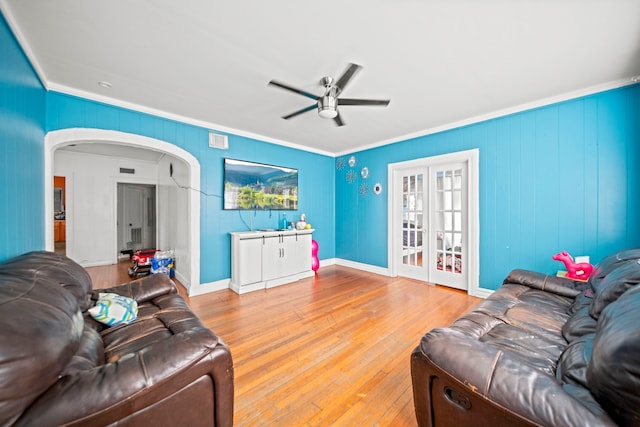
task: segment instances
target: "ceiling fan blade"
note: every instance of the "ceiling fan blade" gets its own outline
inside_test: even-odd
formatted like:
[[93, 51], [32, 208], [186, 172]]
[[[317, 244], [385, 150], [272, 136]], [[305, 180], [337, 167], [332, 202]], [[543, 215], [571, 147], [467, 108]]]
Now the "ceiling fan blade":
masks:
[[280, 82], [273, 80], [271, 80], [268, 84], [273, 85], [292, 92], [305, 96], [314, 100], [318, 100], [320, 98], [319, 97], [315, 95], [300, 89], [298, 89]]
[[390, 100], [380, 100], [358, 99], [348, 99], [338, 98], [338, 105], [343, 106], [356, 105], [367, 106], [365, 105], [374, 106], [387, 106], [390, 102]]
[[339, 113], [338, 113], [336, 117], [333, 119], [336, 125], [339, 126], [344, 126], [344, 122], [343, 122]]
[[289, 119], [296, 116], [312, 110], [317, 108], [317, 105], [315, 104], [310, 106], [309, 106], [297, 111], [290, 114], [282, 117], [284, 119]]
[[336, 81], [335, 86], [339, 87], [339, 92], [342, 92], [346, 86], [355, 74], [358, 71], [363, 67], [357, 64], [350, 63], [345, 71], [340, 78]]

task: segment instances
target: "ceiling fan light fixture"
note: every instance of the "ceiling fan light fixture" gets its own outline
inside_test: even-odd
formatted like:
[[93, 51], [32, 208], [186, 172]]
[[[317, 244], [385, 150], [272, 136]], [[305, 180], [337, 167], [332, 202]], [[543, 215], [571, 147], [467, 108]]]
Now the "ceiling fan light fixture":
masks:
[[318, 114], [321, 118], [332, 119], [337, 126], [345, 126], [340, 114], [337, 109], [339, 104], [347, 106], [388, 106], [389, 100], [366, 99], [346, 98], [339, 98], [345, 88], [352, 78], [362, 66], [351, 63], [337, 81], [328, 75], [320, 80], [325, 89], [324, 95], [318, 96], [314, 94], [288, 85], [274, 80], [269, 81], [269, 85], [273, 85], [291, 92], [313, 99], [315, 103], [289, 114], [282, 116], [283, 119], [288, 120], [301, 114], [309, 112], [317, 107]]
[[335, 118], [338, 114], [337, 109], [337, 103], [336, 98], [329, 96], [322, 96], [318, 101], [318, 113], [320, 117], [324, 118], [331, 119]]

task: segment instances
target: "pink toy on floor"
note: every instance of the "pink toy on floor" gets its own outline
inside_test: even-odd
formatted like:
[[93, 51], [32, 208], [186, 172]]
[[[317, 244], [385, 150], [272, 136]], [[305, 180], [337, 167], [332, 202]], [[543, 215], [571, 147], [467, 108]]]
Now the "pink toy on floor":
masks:
[[559, 253], [552, 256], [552, 259], [563, 262], [567, 270], [567, 273], [565, 277], [572, 279], [579, 280], [587, 280], [592, 272], [594, 267], [589, 263], [575, 263], [572, 257], [565, 250]]
[[312, 240], [312, 269], [315, 273], [319, 268], [320, 264], [318, 257], [318, 252], [319, 248], [318, 243], [314, 240]]

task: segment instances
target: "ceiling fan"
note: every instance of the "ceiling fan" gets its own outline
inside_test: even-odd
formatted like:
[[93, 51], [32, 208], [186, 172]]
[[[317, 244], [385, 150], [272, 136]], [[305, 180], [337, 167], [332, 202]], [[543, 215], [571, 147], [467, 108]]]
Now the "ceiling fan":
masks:
[[270, 80], [269, 84], [291, 91], [309, 98], [313, 99], [316, 103], [287, 115], [283, 116], [283, 119], [289, 119], [317, 108], [319, 116], [323, 118], [333, 119], [338, 126], [344, 125], [338, 110], [338, 106], [387, 106], [390, 101], [386, 100], [355, 99], [347, 98], [338, 98], [353, 77], [362, 67], [361, 65], [350, 63], [344, 73], [336, 80], [328, 75], [320, 80], [325, 89], [324, 94], [319, 96], [274, 80]]

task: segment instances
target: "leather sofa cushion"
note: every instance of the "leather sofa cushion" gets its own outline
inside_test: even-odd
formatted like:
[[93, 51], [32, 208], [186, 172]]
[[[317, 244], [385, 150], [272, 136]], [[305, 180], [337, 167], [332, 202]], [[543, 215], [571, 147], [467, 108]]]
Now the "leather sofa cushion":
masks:
[[556, 378], [563, 383], [574, 384], [579, 385], [588, 389], [588, 382], [586, 376], [587, 368], [588, 364], [591, 359], [593, 341], [595, 334], [590, 334], [579, 338], [572, 342], [564, 351], [559, 359], [556, 374]]
[[589, 305], [585, 305], [572, 315], [563, 327], [562, 332], [565, 339], [570, 343], [579, 338], [586, 335], [595, 333], [597, 322], [589, 313], [590, 307]]
[[597, 322], [589, 313], [594, 294], [595, 293], [589, 288], [575, 298], [568, 311], [571, 316], [563, 326], [562, 333], [564, 338], [570, 343], [576, 339], [591, 333], [595, 333]]
[[604, 258], [597, 264], [589, 277], [588, 281], [592, 289], [596, 289], [600, 284], [603, 278], [607, 276], [611, 272], [621, 263], [631, 260], [635, 260], [640, 259], [640, 248], [634, 248], [620, 251]]
[[[597, 420], [597, 425], [602, 427], [607, 426], [614, 425], [614, 423], [609, 416], [595, 399], [589, 389], [578, 385], [566, 383], [562, 385], [563, 390], [574, 399], [589, 410], [593, 414], [594, 414]], [[576, 425], [587, 425], [587, 423], [575, 424]]]
[[616, 301], [605, 308], [600, 316], [594, 341], [591, 360], [587, 368], [587, 378], [592, 392], [607, 412], [620, 424], [626, 426], [635, 426], [640, 425], [640, 367], [638, 360], [640, 349], [640, 285], [627, 291]]
[[60, 377], [71, 375], [94, 368], [104, 363], [104, 348], [102, 339], [97, 331], [88, 325], [85, 324], [81, 340], [78, 349], [71, 359], [71, 360], [60, 375]]
[[74, 296], [81, 311], [85, 311], [90, 305], [90, 294], [92, 287], [92, 281], [86, 270], [75, 262], [70, 262], [65, 256], [45, 251], [34, 251], [16, 257], [0, 264], [0, 276], [10, 275], [17, 277], [28, 277], [33, 280], [34, 285], [61, 287]]
[[569, 313], [573, 315], [574, 314], [586, 308], [587, 308], [587, 312], [588, 311], [593, 300], [595, 294], [592, 289], [587, 289], [577, 296], [574, 300], [569, 309]]
[[11, 274], [4, 268], [0, 267], [0, 351], [0, 383], [12, 386], [0, 388], [0, 425], [9, 425], [42, 393], [58, 381], [58, 377], [77, 350], [83, 330], [83, 318], [75, 297], [60, 286], [45, 284], [47, 276], [33, 266], [19, 275]]
[[563, 296], [570, 297], [575, 297], [589, 286], [586, 283], [555, 276], [547, 275], [541, 273], [528, 270], [518, 269], [513, 269], [502, 283], [504, 284], [509, 283], [525, 285], [531, 288], [542, 290]]
[[516, 355], [533, 368], [553, 376], [556, 371], [556, 364], [567, 343], [562, 334], [562, 326], [569, 317], [568, 310], [573, 299], [525, 286], [507, 283], [489, 298], [479, 303], [474, 310], [456, 321], [451, 327], [496, 349]]
[[595, 289], [595, 296], [589, 314], [597, 320], [604, 308], [617, 299], [628, 289], [640, 283], [640, 260], [632, 259], [621, 263], [612, 271], [603, 278]]

